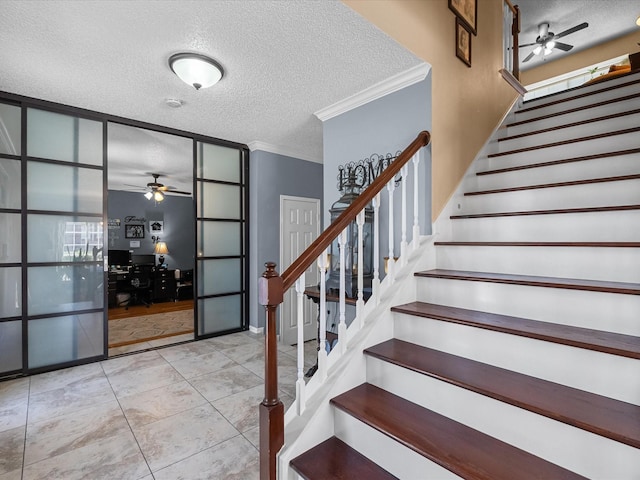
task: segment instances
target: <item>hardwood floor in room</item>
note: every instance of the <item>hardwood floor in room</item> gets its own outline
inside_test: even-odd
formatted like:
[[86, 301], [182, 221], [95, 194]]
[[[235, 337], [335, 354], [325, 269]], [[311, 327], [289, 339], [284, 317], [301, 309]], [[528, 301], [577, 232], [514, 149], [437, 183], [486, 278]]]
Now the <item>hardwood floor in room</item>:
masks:
[[134, 317], [144, 315], [148, 315], [186, 310], [195, 308], [193, 300], [180, 300], [182, 301], [154, 303], [147, 307], [144, 305], [138, 305], [132, 306], [127, 309], [124, 307], [108, 308], [108, 319], [111, 320]]

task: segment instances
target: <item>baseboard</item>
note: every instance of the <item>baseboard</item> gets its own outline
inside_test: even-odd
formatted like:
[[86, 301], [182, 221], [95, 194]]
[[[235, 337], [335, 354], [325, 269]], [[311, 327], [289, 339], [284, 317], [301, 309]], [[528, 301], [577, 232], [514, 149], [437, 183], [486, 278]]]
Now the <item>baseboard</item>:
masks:
[[258, 334], [263, 334], [264, 332], [264, 327], [255, 327], [251, 325], [249, 326], [249, 330], [251, 333]]

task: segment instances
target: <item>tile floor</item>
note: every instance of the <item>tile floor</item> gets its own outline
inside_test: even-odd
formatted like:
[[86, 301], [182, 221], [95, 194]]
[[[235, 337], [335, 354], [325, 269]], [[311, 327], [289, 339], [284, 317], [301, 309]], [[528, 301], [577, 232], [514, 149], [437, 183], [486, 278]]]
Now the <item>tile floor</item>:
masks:
[[[233, 479], [246, 480], [259, 478], [258, 451], [258, 406], [264, 395], [264, 369], [263, 336], [245, 332], [113, 358], [105, 361], [8, 381], [0, 382], [0, 480], [64, 479], [157, 480]], [[287, 409], [295, 396], [296, 366], [296, 351], [294, 347], [281, 347], [278, 361], [281, 398]], [[315, 362], [315, 343], [310, 341], [304, 346], [307, 366]]]

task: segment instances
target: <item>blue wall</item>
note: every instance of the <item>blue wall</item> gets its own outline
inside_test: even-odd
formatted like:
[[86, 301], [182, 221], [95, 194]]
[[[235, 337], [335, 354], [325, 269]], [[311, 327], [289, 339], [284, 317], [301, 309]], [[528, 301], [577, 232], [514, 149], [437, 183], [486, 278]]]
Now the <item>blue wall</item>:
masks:
[[[249, 290], [250, 300], [250, 325], [254, 327], [265, 327], [265, 315], [264, 308], [258, 302], [257, 280], [264, 270], [264, 264], [268, 261], [279, 262], [280, 250], [280, 196], [283, 195], [322, 199], [323, 191], [322, 182], [324, 165], [264, 151], [257, 150], [251, 152], [250, 171], [250, 254], [251, 258]], [[277, 269], [281, 274], [282, 270], [278, 264]]]
[[[323, 140], [325, 176], [323, 189], [325, 206], [329, 207], [341, 196], [336, 187], [338, 170], [338, 166], [370, 157], [374, 153], [380, 154], [395, 153], [404, 149], [412, 142], [420, 131], [425, 130], [431, 131], [431, 71], [425, 79], [415, 84], [327, 120], [323, 124]], [[430, 148], [421, 158], [420, 183], [420, 222], [423, 234], [431, 234], [431, 165]], [[382, 208], [386, 207], [386, 191], [382, 197]], [[397, 189], [394, 204], [399, 202], [399, 189]], [[328, 224], [328, 216], [325, 214], [325, 228]], [[410, 177], [409, 187], [413, 183]]]
[[[154, 234], [149, 231], [149, 221], [160, 220], [164, 222], [164, 229], [163, 233], [158, 234], [167, 244], [170, 254], [165, 256], [165, 261], [170, 269], [177, 269], [185, 270], [194, 268], [194, 257], [195, 239], [194, 235], [195, 223], [192, 198], [173, 195], [166, 195], [164, 200], [156, 205], [153, 200], [147, 200], [142, 193], [108, 190], [108, 219], [120, 219], [121, 223], [119, 228], [108, 230], [108, 237], [107, 244], [109, 249], [133, 250], [133, 254], [153, 254], [154, 245], [151, 238]], [[125, 218], [128, 216], [145, 218], [145, 239], [125, 239]], [[130, 248], [130, 240], [140, 240], [140, 248]]]

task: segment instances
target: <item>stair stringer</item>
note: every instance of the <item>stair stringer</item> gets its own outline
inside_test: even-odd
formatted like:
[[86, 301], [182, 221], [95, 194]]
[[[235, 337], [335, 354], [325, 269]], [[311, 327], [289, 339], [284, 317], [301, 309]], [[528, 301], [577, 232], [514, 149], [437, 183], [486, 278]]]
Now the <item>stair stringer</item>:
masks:
[[393, 280], [388, 277], [381, 282], [379, 301], [376, 306], [373, 296], [368, 302], [363, 311], [363, 327], [359, 328], [360, 318], [356, 317], [347, 331], [347, 343], [346, 352], [338, 357], [339, 348], [334, 349], [329, 355], [327, 379], [322, 383], [318, 375], [314, 375], [307, 384], [305, 393], [307, 399], [303, 413], [297, 416], [295, 402], [285, 413], [285, 444], [278, 455], [278, 478], [294, 480], [300, 477], [289, 467], [289, 461], [335, 434], [334, 423], [334, 410], [329, 403], [330, 399], [355, 387], [366, 381], [366, 359], [362, 351], [374, 345], [393, 338], [394, 315], [390, 310], [393, 305], [415, 301], [417, 280], [413, 273], [435, 267], [435, 249], [433, 236], [421, 237], [418, 247], [408, 254], [407, 265], [399, 266]]

